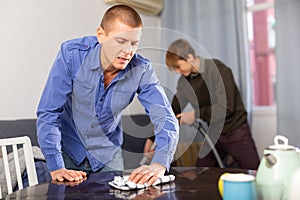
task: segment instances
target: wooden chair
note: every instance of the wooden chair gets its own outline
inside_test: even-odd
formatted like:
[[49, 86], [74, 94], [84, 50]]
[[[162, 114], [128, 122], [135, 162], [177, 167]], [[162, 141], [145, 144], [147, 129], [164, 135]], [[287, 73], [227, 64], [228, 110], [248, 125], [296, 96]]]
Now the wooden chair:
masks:
[[11, 170], [9, 164], [7, 149], [7, 147], [11, 147], [12, 149], [13, 157], [15, 165], [15, 172], [17, 177], [17, 181], [18, 187], [19, 189], [23, 189], [22, 174], [20, 169], [20, 165], [19, 154], [20, 150], [18, 150], [19, 147], [23, 147], [25, 164], [28, 176], [29, 187], [30, 186], [38, 184], [37, 174], [36, 172], [33, 155], [31, 142], [29, 137], [27, 136], [21, 136], [23, 137], [19, 137], [0, 139], [0, 146], [1, 146], [4, 165], [6, 181], [8, 194], [11, 194], [13, 191], [12, 181]]

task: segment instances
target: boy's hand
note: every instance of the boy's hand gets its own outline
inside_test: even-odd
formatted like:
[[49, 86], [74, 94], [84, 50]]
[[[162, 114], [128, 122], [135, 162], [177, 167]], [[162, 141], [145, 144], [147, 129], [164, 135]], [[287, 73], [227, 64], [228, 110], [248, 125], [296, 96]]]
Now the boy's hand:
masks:
[[185, 124], [192, 125], [192, 124], [195, 120], [195, 111], [189, 111], [191, 112], [186, 112], [175, 115], [177, 116], [175, 117], [179, 119], [179, 123], [180, 125]]

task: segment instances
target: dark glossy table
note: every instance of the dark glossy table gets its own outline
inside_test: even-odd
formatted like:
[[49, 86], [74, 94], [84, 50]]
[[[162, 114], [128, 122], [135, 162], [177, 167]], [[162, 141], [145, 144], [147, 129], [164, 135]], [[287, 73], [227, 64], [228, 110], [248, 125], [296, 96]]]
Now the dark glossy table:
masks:
[[45, 183], [34, 186], [32, 186], [8, 195], [6, 199], [84, 199], [131, 199], [140, 200], [138, 199], [146, 200], [150, 199], [179, 200], [183, 199], [188, 200], [198, 199], [205, 200], [215, 200], [222, 199], [218, 191], [218, 180], [221, 174], [225, 172], [239, 172], [251, 174], [255, 174], [255, 171], [238, 169], [224, 168], [214, 168], [174, 167], [169, 171], [176, 176], [176, 180], [171, 183], [162, 184], [144, 189], [128, 191], [123, 191], [115, 189], [109, 186], [108, 182], [112, 180], [114, 176], [129, 174], [129, 171], [119, 172], [102, 172], [90, 174], [86, 180], [80, 183], [72, 183], [68, 182], [58, 183]]

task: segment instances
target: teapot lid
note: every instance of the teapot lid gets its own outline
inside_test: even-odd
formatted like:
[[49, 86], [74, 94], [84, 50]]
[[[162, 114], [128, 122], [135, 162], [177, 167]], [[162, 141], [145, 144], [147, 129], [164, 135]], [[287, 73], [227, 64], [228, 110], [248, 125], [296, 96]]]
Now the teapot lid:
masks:
[[[269, 146], [270, 149], [277, 150], [296, 150], [296, 148], [294, 146], [290, 145], [288, 145], [288, 139], [285, 137], [281, 135], [276, 135], [274, 138], [274, 145]], [[281, 141], [284, 143], [279, 143], [279, 141]]]

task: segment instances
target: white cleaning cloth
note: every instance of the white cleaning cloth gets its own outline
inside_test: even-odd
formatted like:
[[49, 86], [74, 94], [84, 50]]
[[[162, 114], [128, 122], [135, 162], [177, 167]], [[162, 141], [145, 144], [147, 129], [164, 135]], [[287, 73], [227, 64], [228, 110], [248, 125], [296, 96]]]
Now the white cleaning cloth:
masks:
[[[137, 184], [133, 182], [129, 181], [128, 182], [129, 175], [125, 176], [115, 176], [113, 181], [110, 181], [109, 184], [111, 186], [118, 189], [123, 190], [127, 190], [140, 189], [148, 187], [148, 185], [147, 183], [143, 184]], [[153, 185], [157, 185], [159, 184], [171, 182], [175, 180], [175, 176], [173, 175], [166, 175], [156, 180]]]

